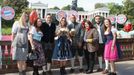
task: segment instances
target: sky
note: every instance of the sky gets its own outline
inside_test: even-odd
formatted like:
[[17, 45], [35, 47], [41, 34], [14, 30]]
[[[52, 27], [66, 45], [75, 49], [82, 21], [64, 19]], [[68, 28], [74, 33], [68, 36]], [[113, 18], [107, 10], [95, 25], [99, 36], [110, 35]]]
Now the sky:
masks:
[[[77, 6], [79, 7], [83, 7], [86, 11], [90, 11], [94, 10], [94, 7], [96, 3], [106, 3], [113, 2], [117, 3], [121, 5], [123, 0], [78, 0], [78, 2]], [[73, 0], [27, 0], [31, 3], [35, 3], [40, 1], [41, 3], [48, 4], [48, 8], [52, 8], [52, 7], [56, 6], [60, 8], [62, 8], [62, 7], [67, 5], [71, 5], [72, 1]]]

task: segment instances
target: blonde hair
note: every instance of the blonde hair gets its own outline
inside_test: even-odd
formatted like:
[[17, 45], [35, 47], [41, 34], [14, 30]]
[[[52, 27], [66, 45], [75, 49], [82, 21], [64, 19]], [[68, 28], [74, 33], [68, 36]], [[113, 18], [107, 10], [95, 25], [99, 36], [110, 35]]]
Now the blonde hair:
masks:
[[24, 26], [24, 21], [23, 23], [24, 20], [24, 16], [26, 20], [26, 17], [27, 13], [25, 12], [23, 12], [19, 20], [19, 26], [22, 27]]

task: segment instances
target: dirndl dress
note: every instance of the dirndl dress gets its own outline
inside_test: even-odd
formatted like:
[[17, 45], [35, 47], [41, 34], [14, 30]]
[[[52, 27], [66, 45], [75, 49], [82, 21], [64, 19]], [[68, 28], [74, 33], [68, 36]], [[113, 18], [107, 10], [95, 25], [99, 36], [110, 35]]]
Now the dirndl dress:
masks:
[[63, 61], [68, 60], [73, 57], [72, 56], [70, 49], [70, 42], [67, 37], [66, 35], [63, 35], [61, 36], [56, 40], [55, 41], [55, 45], [54, 52], [52, 58], [52, 60]]

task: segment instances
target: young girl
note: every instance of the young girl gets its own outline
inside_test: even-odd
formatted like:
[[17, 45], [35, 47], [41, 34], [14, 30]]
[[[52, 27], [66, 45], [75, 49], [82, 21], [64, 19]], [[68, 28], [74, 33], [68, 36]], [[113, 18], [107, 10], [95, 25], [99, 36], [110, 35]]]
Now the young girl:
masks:
[[116, 43], [116, 33], [111, 31], [111, 25], [112, 27], [111, 22], [109, 19], [105, 19], [104, 22], [105, 28], [105, 32], [104, 32], [106, 39], [105, 47], [104, 54], [104, 59], [109, 61], [110, 63], [111, 72], [107, 75], [116, 75], [115, 65], [115, 61], [118, 59], [118, 55]]

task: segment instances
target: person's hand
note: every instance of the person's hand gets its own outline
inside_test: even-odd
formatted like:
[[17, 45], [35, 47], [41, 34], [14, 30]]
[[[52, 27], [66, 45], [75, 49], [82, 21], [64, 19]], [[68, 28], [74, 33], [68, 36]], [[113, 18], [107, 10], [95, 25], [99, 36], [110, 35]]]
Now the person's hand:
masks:
[[111, 50], [113, 53], [114, 49], [114, 46], [111, 46]]
[[91, 43], [92, 43], [93, 39], [86, 39], [86, 42]]
[[79, 49], [82, 45], [82, 43], [79, 42], [78, 45]]
[[85, 51], [87, 49], [85, 45], [83, 47]]
[[35, 49], [34, 44], [31, 49], [33, 50], [31, 51], [35, 51]]

